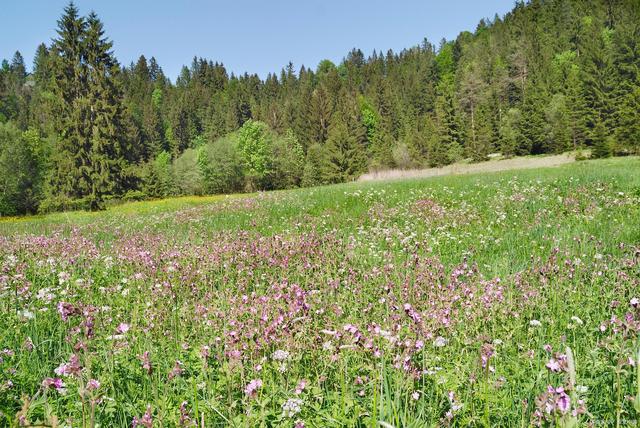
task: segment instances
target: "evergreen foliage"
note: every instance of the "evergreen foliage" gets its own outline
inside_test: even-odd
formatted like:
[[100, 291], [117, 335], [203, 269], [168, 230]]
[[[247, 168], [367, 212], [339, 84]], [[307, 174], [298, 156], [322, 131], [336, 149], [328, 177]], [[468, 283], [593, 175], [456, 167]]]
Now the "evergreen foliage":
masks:
[[[27, 68], [19, 51], [0, 66], [0, 124], [4, 124], [0, 158], [20, 157], [24, 168], [35, 168], [33, 184], [26, 184], [19, 168], [6, 170], [0, 215], [71, 208], [99, 209], [109, 200], [141, 194], [146, 197], [285, 188], [353, 180], [361, 173], [372, 169], [440, 166], [461, 160], [480, 161], [497, 151], [504, 156], [551, 153], [588, 148], [597, 156], [640, 153], [640, 6], [637, 1], [532, 0], [518, 3], [505, 16], [481, 21], [475, 32], [463, 32], [454, 40], [443, 40], [437, 47], [428, 41], [399, 52], [374, 52], [368, 57], [355, 48], [337, 65], [325, 59], [315, 69], [291, 64], [261, 80], [256, 74], [230, 75], [223, 64], [196, 57], [171, 83], [155, 59], [142, 56], [126, 67], [118, 64], [99, 18], [92, 12], [84, 18], [72, 2], [65, 8], [52, 43], [38, 45], [32, 69]], [[34, 137], [51, 145], [45, 162], [30, 160], [29, 150], [19, 142]], [[26, 201], [11, 200], [29, 192]]]

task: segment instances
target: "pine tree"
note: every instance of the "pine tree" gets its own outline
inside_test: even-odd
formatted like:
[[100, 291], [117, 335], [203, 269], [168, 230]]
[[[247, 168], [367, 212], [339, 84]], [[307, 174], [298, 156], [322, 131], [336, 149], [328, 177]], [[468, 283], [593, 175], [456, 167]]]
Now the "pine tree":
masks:
[[615, 49], [614, 56], [616, 72], [615, 116], [617, 129], [615, 133], [618, 149], [622, 153], [640, 153], [640, 5], [635, 2], [632, 7], [623, 17], [614, 34]]
[[58, 209], [68, 207], [72, 200], [80, 199], [88, 195], [91, 190], [89, 174], [90, 145], [88, 135], [90, 130], [86, 120], [89, 115], [89, 106], [87, 102], [87, 75], [84, 60], [84, 49], [83, 40], [87, 26], [86, 20], [79, 16], [78, 10], [72, 2], [65, 9], [62, 17], [58, 22], [57, 37], [54, 41], [51, 49], [53, 74], [52, 90], [57, 102], [53, 109], [53, 114], [57, 117], [55, 131], [58, 135], [52, 170], [48, 185], [48, 202], [44, 205], [49, 209]]
[[302, 186], [307, 187], [315, 186], [323, 184], [326, 184], [323, 179], [323, 166], [325, 163], [325, 158], [326, 154], [324, 148], [319, 144], [314, 144], [308, 147], [301, 183]]
[[106, 196], [122, 194], [126, 189], [126, 169], [136, 151], [126, 139], [126, 127], [122, 102], [122, 93], [118, 79], [119, 65], [111, 51], [112, 43], [105, 38], [103, 25], [93, 11], [87, 18], [88, 27], [84, 39], [84, 44], [86, 59], [88, 91], [87, 97], [90, 107], [89, 125], [90, 153], [89, 174], [91, 186], [90, 197], [92, 209], [98, 208]]
[[321, 86], [315, 89], [311, 95], [311, 99], [306, 102], [307, 107], [305, 115], [306, 129], [305, 134], [308, 146], [315, 143], [324, 144], [328, 137], [331, 118], [331, 103], [327, 91]]
[[569, 112], [566, 103], [566, 97], [561, 94], [555, 94], [552, 98], [545, 111], [547, 125], [547, 137], [548, 143], [546, 144], [553, 153], [561, 153], [571, 147], [571, 133]]
[[482, 120], [478, 120], [478, 111], [482, 103], [485, 102], [487, 93], [487, 85], [483, 80], [476, 64], [470, 64], [464, 71], [461, 83], [460, 96], [460, 105], [466, 111], [468, 118], [467, 147], [467, 151], [472, 158], [477, 161], [484, 160], [489, 151], [488, 147], [490, 139], [490, 128], [485, 125], [487, 119], [482, 116]]
[[503, 156], [508, 158], [514, 156], [517, 152], [519, 147], [523, 145], [524, 138], [521, 131], [522, 127], [522, 114], [520, 110], [516, 108], [511, 108], [503, 115], [500, 130], [500, 150]]
[[52, 88], [60, 103], [57, 107], [59, 122], [57, 131], [59, 135], [53, 171], [50, 177], [48, 190], [50, 202], [46, 206], [53, 209], [62, 208], [74, 200], [80, 200], [84, 207], [94, 209], [99, 208], [107, 197], [123, 193], [132, 183], [125, 173], [132, 156], [136, 151], [126, 140], [128, 128], [122, 103], [122, 95], [118, 80], [119, 66], [111, 51], [112, 43], [104, 38], [103, 25], [93, 12], [85, 19], [80, 17], [74, 4], [70, 2], [58, 24], [58, 38], [53, 42], [52, 50], [55, 81]]
[[454, 96], [453, 77], [449, 74], [440, 83], [438, 87], [438, 96], [436, 100], [436, 119], [438, 139], [432, 149], [429, 157], [431, 165], [436, 166], [440, 166], [449, 164], [458, 160], [462, 157], [463, 149], [463, 137]]
[[348, 181], [355, 179], [365, 170], [366, 166], [365, 146], [366, 142], [366, 129], [361, 120], [359, 107], [355, 99], [342, 92], [342, 108], [334, 114], [326, 145], [326, 156], [324, 160], [323, 173], [324, 181], [334, 183]]
[[610, 157], [612, 154], [611, 140], [609, 138], [607, 134], [607, 129], [605, 125], [603, 120], [597, 121], [592, 133], [592, 137], [591, 137], [593, 145], [592, 157], [597, 158], [603, 158]]
[[603, 27], [590, 18], [584, 19], [585, 33], [581, 45], [582, 70], [583, 74], [583, 97], [586, 105], [585, 118], [587, 133], [587, 141], [595, 145], [597, 137], [595, 126], [602, 121], [605, 127], [614, 127], [613, 106], [613, 100], [615, 84], [614, 80], [615, 74], [612, 59], [612, 46], [611, 42], [612, 30]]

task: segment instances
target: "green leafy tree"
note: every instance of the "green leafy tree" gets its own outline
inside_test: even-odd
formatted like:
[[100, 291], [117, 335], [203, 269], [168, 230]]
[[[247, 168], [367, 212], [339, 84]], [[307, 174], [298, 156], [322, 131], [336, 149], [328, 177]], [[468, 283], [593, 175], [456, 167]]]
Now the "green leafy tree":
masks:
[[302, 147], [294, 133], [288, 129], [284, 136], [275, 138], [273, 142], [273, 170], [270, 179], [270, 187], [277, 189], [285, 189], [299, 186], [302, 178], [304, 166], [304, 153]]
[[238, 147], [237, 136], [230, 136], [221, 138], [197, 150], [197, 160], [198, 168], [203, 178], [204, 188], [205, 193], [209, 194], [238, 192], [242, 190], [245, 182], [243, 170], [243, 164], [238, 151]]
[[243, 164], [247, 190], [252, 191], [264, 189], [265, 179], [272, 169], [272, 150], [271, 143], [272, 137], [267, 125], [261, 121], [248, 120], [238, 132], [238, 151]]
[[147, 164], [143, 188], [146, 195], [152, 198], [164, 198], [175, 194], [176, 188], [175, 178], [171, 160], [171, 156], [168, 152], [163, 151], [152, 161]]
[[34, 129], [22, 132], [11, 122], [5, 124], [0, 124], [0, 216], [14, 215], [37, 212], [42, 195], [45, 175], [48, 165], [48, 159], [50, 155], [47, 144]]

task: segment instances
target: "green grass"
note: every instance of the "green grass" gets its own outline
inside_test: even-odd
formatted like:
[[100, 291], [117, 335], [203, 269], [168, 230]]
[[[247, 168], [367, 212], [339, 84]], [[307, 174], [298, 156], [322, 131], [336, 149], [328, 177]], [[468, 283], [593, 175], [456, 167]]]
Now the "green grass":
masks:
[[[130, 426], [133, 417], [142, 418], [148, 404], [154, 423], [169, 426], [204, 420], [206, 426], [353, 426], [526, 426], [536, 421], [549, 425], [571, 426], [573, 410], [579, 423], [626, 426], [639, 417], [631, 400], [638, 390], [635, 368], [625, 363], [637, 354], [640, 315], [630, 303], [640, 284], [640, 159], [631, 157], [575, 163], [555, 168], [384, 182], [371, 182], [245, 195], [181, 198], [125, 204], [97, 213], [79, 212], [0, 220], [0, 349], [6, 349], [0, 371], [0, 425], [16, 425], [21, 414], [31, 422], [56, 420], [69, 425]], [[74, 354], [79, 357], [80, 373], [65, 377], [66, 395], [40, 385]], [[563, 392], [547, 393], [548, 386], [563, 387], [571, 404], [547, 413], [543, 401], [560, 403]], [[290, 417], [282, 411], [284, 402], [301, 398], [300, 412]], [[263, 382], [254, 395], [246, 395], [245, 388], [253, 378]], [[153, 370], [149, 375], [138, 357], [148, 350]], [[564, 363], [569, 347], [575, 357], [575, 371]], [[70, 304], [68, 319], [61, 319], [58, 303]], [[284, 363], [272, 358], [277, 349], [290, 352]], [[554, 357], [561, 364], [558, 373], [544, 367]], [[102, 385], [94, 392], [85, 389], [90, 378]], [[298, 395], [294, 390], [302, 379], [308, 383]], [[131, 329], [115, 339], [123, 322]], [[35, 344], [31, 351], [25, 344], [27, 336]]]

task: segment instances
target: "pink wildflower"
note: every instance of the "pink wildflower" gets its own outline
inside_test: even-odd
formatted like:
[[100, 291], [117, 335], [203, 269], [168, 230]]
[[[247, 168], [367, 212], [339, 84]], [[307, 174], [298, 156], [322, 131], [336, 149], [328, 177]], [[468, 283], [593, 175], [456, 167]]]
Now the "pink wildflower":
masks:
[[142, 364], [142, 368], [146, 370], [148, 375], [151, 375], [153, 371], [149, 355], [149, 351], [145, 351], [144, 353], [138, 356], [138, 359], [140, 359]]
[[66, 393], [65, 385], [63, 380], [59, 378], [45, 378], [42, 383], [42, 387], [46, 389], [51, 388], [55, 389], [57, 391], [62, 394]]
[[141, 426], [145, 428], [152, 428], [153, 426], [153, 420], [151, 412], [151, 407], [152, 406], [148, 405], [145, 414], [141, 417], [143, 418], [134, 417], [132, 423], [132, 428], [137, 428], [135, 427]]
[[254, 379], [249, 382], [249, 383], [245, 388], [244, 392], [248, 397], [252, 398], [256, 395], [258, 390], [262, 387], [263, 383], [261, 379]]
[[174, 365], [174, 366], [168, 375], [168, 379], [170, 380], [176, 377], [178, 377], [185, 371], [182, 367], [183, 364], [178, 360], [177, 359]]
[[126, 334], [130, 329], [130, 325], [126, 323], [121, 323], [117, 326], [116, 330], [117, 334]]
[[302, 379], [297, 385], [295, 389], [295, 393], [296, 395], [300, 395], [305, 389], [308, 383], [308, 381], [304, 379]]
[[481, 350], [481, 362], [482, 368], [486, 368], [488, 363], [490, 359], [493, 355], [494, 353], [494, 349], [492, 345], [488, 343], [486, 343], [482, 345]]
[[78, 312], [77, 308], [73, 305], [69, 303], [62, 301], [57, 304], [57, 309], [63, 321], [67, 321], [69, 317], [78, 313]]
[[78, 358], [76, 354], [72, 354], [68, 363], [63, 363], [53, 371], [59, 376], [75, 376], [79, 374], [82, 369]]

